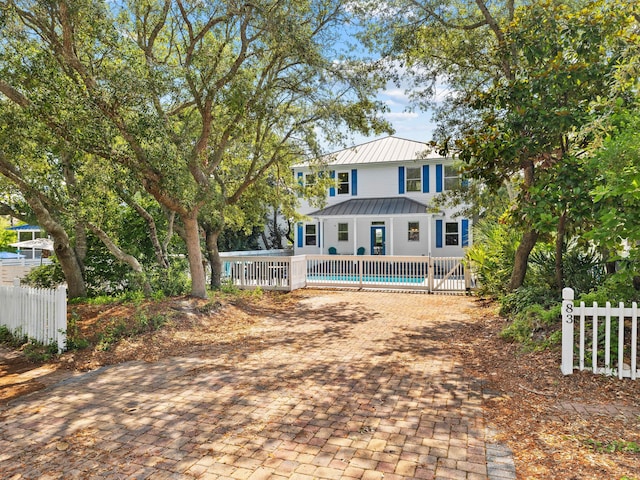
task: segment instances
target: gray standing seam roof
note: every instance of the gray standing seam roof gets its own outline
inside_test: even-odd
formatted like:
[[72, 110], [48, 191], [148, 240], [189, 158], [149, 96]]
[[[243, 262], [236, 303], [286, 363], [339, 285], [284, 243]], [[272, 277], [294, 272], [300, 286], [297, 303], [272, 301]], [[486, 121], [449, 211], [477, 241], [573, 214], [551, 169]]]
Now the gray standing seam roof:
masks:
[[313, 212], [307, 215], [312, 217], [329, 216], [347, 216], [370, 215], [388, 215], [411, 214], [425, 214], [427, 207], [426, 205], [408, 198], [400, 197], [392, 197], [388, 198], [377, 198], [351, 199]]

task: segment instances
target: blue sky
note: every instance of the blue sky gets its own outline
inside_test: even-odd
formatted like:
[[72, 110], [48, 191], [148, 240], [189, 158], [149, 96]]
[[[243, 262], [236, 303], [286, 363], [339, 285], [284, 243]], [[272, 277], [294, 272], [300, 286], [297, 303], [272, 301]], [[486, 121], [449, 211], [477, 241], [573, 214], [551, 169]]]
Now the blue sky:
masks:
[[[393, 127], [395, 131], [395, 136], [411, 140], [426, 142], [431, 141], [435, 125], [431, 120], [432, 112], [425, 112], [417, 108], [412, 108], [409, 89], [409, 81], [399, 85], [389, 82], [386, 88], [378, 94], [377, 99], [385, 104], [389, 110], [383, 116]], [[342, 24], [339, 33], [341, 39], [334, 47], [336, 51], [351, 57], [358, 57], [362, 60], [376, 60], [376, 54], [366, 50], [357, 38], [358, 32], [363, 30], [355, 24]], [[349, 145], [358, 145], [381, 137], [373, 136], [368, 137], [358, 134], [350, 134], [353, 138]]]

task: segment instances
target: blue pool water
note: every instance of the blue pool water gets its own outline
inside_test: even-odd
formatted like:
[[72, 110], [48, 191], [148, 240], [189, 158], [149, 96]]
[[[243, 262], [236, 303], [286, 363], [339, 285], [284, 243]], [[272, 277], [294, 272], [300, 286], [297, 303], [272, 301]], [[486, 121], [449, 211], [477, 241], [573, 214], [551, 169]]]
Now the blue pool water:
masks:
[[[422, 277], [384, 276], [386, 275], [362, 275], [362, 281], [368, 283], [405, 283], [418, 284], [423, 283], [426, 279]], [[312, 282], [317, 281], [356, 282], [360, 281], [360, 275], [352, 275], [344, 274], [340, 275], [332, 274], [327, 274], [323, 275], [319, 274], [308, 274], [307, 280]]]

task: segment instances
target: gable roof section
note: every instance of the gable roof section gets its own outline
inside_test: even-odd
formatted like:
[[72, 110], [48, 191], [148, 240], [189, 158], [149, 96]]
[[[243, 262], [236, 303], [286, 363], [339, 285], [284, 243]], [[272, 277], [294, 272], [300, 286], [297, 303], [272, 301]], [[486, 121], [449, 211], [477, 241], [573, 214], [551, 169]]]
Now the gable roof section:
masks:
[[433, 159], [442, 157], [431, 151], [429, 147], [426, 143], [390, 136], [384, 138], [372, 141], [356, 146], [345, 149], [325, 156], [326, 161], [330, 165], [347, 165], [410, 161], [421, 159]]
[[347, 216], [380, 215], [421, 214], [426, 214], [427, 205], [421, 203], [405, 197], [392, 197], [388, 198], [378, 198], [352, 199], [333, 205], [323, 208], [307, 215], [313, 217], [338, 216]]

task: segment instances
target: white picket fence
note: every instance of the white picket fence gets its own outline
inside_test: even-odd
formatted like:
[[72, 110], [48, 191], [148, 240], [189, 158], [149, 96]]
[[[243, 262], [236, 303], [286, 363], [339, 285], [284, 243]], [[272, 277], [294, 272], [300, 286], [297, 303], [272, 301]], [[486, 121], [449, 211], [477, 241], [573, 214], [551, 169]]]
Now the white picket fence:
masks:
[[61, 286], [56, 289], [25, 288], [14, 284], [14, 286], [0, 286], [0, 326], [4, 325], [14, 334], [24, 336], [47, 345], [57, 343], [59, 353], [66, 349], [67, 309], [66, 286]]
[[225, 256], [222, 260], [222, 278], [238, 287], [248, 289], [259, 287], [265, 289], [289, 291], [306, 287], [326, 287], [377, 288], [426, 291], [431, 292], [468, 292], [476, 285], [469, 269], [464, 267], [460, 258], [381, 256], [325, 255], [301, 255], [286, 257], [253, 256]]
[[[582, 301], [578, 306], [574, 302], [574, 290], [566, 287], [563, 291], [562, 318], [562, 363], [561, 370], [564, 375], [571, 375], [576, 368], [581, 371], [587, 369], [597, 374], [603, 374], [636, 380], [640, 375], [638, 368], [638, 307], [635, 302], [628, 308], [622, 303], [613, 308], [609, 302], [603, 307], [595, 303], [591, 306], [586, 306]], [[577, 365], [574, 359], [577, 353]]]

